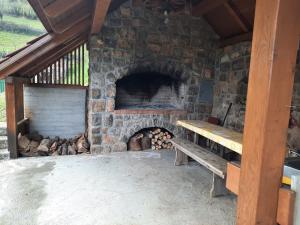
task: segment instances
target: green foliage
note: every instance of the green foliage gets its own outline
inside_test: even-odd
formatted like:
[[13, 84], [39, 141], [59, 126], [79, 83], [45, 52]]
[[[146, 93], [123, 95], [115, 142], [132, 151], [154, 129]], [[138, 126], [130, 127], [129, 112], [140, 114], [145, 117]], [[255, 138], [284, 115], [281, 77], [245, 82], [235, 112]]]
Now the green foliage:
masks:
[[34, 11], [30, 5], [27, 1], [28, 0], [1, 0], [0, 3], [0, 11], [2, 14], [6, 14], [13, 15], [19, 17], [25, 17], [31, 19], [37, 19], [37, 17]]
[[15, 33], [24, 34], [34, 36], [38, 36], [43, 34], [43, 32], [39, 30], [34, 29], [26, 25], [20, 25], [9, 22], [4, 21], [0, 21], [0, 29], [1, 31], [5, 31]]
[[4, 31], [0, 31], [0, 55], [2, 54], [6, 54], [16, 50], [26, 45], [26, 43], [30, 41], [36, 37], [36, 36], [22, 34], [18, 34]]
[[44, 27], [41, 22], [37, 19], [38, 20], [34, 20], [23, 17], [17, 17], [8, 15], [4, 15], [2, 21], [5, 22], [12, 23], [19, 26], [25, 26], [38, 31], [42, 33], [44, 33], [46, 32]]
[[6, 94], [2, 93], [0, 95], [0, 122], [5, 122], [6, 120], [6, 106], [5, 99], [5, 95]]

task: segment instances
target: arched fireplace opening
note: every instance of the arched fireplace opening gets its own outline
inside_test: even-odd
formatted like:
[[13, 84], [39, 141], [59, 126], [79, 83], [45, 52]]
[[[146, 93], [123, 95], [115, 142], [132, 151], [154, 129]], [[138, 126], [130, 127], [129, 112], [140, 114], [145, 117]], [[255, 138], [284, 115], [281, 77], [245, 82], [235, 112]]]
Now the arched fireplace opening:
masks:
[[169, 149], [173, 149], [172, 143], [170, 141], [174, 136], [171, 132], [163, 128], [156, 127], [152, 127], [150, 128], [145, 128], [137, 132], [129, 138], [129, 140], [127, 144], [127, 147], [128, 151], [139, 151], [152, 149], [153, 150]]
[[181, 109], [181, 99], [183, 96], [183, 82], [175, 78], [168, 75], [163, 74], [154, 72], [145, 72], [143, 73], [136, 73], [125, 77], [121, 79], [116, 82], [116, 99], [115, 106], [116, 110], [125, 109]]

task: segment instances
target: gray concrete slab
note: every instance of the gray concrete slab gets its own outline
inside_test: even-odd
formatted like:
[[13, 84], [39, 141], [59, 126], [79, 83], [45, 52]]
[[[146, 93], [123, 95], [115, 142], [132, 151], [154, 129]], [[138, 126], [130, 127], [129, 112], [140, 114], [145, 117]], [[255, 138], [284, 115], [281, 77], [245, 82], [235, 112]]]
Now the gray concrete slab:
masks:
[[214, 199], [209, 199], [209, 191], [211, 183], [211, 173], [204, 168], [195, 163], [191, 165], [177, 167], [173, 166], [174, 151], [163, 151], [161, 152], [129, 152], [95, 156], [76, 156], [33, 158], [5, 161], [0, 161], [0, 225], [229, 225], [234, 224], [236, 199], [232, 196], [228, 196]]

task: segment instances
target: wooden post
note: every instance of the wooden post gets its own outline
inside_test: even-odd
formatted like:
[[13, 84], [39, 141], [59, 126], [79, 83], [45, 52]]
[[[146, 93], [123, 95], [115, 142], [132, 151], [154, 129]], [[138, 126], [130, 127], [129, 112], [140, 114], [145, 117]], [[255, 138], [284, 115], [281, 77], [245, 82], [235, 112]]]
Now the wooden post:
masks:
[[257, 0], [254, 27], [250, 71], [248, 89], [246, 112], [241, 170], [237, 216], [237, 225], [254, 225], [258, 224], [267, 225], [275, 225], [278, 199], [278, 192], [281, 182], [284, 161], [286, 150], [286, 142], [291, 100], [293, 89], [295, 62], [299, 43], [300, 5], [300, 0]]
[[7, 77], [6, 80], [6, 107], [7, 125], [8, 147], [8, 149], [10, 153], [10, 158], [14, 159], [18, 157], [17, 144], [17, 123], [23, 119], [24, 119], [24, 111], [23, 88], [23, 83], [24, 81], [15, 77]]

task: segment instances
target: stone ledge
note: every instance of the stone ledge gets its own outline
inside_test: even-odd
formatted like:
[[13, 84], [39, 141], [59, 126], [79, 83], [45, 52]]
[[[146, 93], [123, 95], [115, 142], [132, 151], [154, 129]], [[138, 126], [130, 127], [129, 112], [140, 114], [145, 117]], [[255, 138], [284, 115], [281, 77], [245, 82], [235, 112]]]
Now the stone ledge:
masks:
[[114, 114], [118, 115], [123, 114], [148, 114], [159, 115], [163, 114], [164, 115], [168, 114], [177, 115], [186, 115], [187, 113], [187, 111], [186, 110], [174, 109], [123, 109], [119, 110], [114, 110]]

